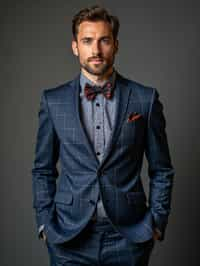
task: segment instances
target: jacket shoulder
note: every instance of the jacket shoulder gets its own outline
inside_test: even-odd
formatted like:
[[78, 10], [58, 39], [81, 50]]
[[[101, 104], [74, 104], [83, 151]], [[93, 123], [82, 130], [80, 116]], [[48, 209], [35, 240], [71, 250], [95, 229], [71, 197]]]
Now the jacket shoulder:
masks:
[[155, 88], [151, 86], [143, 84], [137, 81], [129, 79], [127, 79], [133, 90], [134, 90], [139, 94], [145, 96], [145, 97], [152, 96], [153, 91], [154, 93]]
[[120, 75], [120, 78], [131, 88], [134, 93], [132, 94], [136, 93], [138, 97], [142, 100], [148, 101], [148, 99], [151, 100], [152, 96], [154, 93], [156, 89], [157, 88], [147, 85], [146, 85], [135, 80], [125, 77], [124, 77]]
[[141, 111], [146, 118], [148, 118], [152, 103], [153, 98], [156, 90], [155, 88], [151, 86], [145, 85], [141, 83], [131, 79], [122, 77], [124, 78], [123, 79], [126, 84], [131, 90], [130, 98], [129, 102], [135, 106], [138, 103], [140, 105]]
[[71, 89], [71, 85], [73, 81], [74, 80], [69, 80], [71, 81], [68, 81], [64, 83], [58, 85], [54, 87], [50, 88], [43, 89], [42, 93], [49, 99], [55, 99], [57, 97], [61, 97], [66, 91]]

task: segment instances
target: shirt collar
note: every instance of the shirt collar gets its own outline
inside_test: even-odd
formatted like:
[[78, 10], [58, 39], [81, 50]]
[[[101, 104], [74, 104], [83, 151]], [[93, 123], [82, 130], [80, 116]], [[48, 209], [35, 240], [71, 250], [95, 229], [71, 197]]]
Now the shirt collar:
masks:
[[[89, 83], [90, 85], [94, 85], [94, 82], [93, 82], [89, 79], [81, 72], [80, 75], [80, 81], [81, 91], [81, 95], [83, 94], [84, 96], [84, 88], [86, 83]], [[112, 73], [106, 81], [105, 79], [105, 81], [102, 85], [109, 81], [113, 84], [114, 87], [115, 85], [116, 75], [116, 71], [114, 68]]]

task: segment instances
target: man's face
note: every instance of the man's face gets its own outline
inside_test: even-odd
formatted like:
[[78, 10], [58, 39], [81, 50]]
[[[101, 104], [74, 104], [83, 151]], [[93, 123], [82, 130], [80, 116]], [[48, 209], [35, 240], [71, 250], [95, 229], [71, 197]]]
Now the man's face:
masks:
[[112, 33], [111, 26], [107, 23], [103, 21], [93, 22], [87, 21], [83, 21], [79, 26], [77, 37], [77, 41], [73, 40], [72, 45], [73, 53], [79, 57], [79, 61], [82, 69], [91, 74], [97, 76], [101, 76], [105, 74], [113, 67], [115, 55], [118, 49], [118, 41], [114, 41]]

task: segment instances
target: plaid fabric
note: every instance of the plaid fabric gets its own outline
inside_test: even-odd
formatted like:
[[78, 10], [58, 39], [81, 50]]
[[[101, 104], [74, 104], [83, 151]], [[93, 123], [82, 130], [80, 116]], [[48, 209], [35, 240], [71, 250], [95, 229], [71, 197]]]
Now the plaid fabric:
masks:
[[111, 83], [112, 82], [107, 82], [103, 87], [97, 86], [92, 86], [88, 83], [85, 84], [84, 93], [85, 97], [89, 100], [94, 100], [96, 96], [98, 93], [102, 93], [105, 97], [107, 99], [111, 99], [113, 95], [113, 88], [114, 88]]
[[47, 241], [46, 244], [48, 250], [50, 266], [56, 266], [80, 265], [91, 266], [104, 265], [127, 266], [148, 266], [150, 257], [152, 252], [154, 248], [155, 242], [153, 238], [149, 240], [142, 243], [133, 243], [125, 238], [110, 224], [109, 220], [104, 218], [100, 221], [96, 222], [91, 221], [85, 229], [75, 238], [68, 242], [65, 242], [59, 245], [53, 244]]

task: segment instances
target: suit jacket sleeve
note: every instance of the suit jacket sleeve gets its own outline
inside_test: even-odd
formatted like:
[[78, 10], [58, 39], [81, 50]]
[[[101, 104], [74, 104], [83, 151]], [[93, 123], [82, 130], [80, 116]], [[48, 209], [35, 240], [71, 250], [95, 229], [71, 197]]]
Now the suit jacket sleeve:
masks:
[[148, 162], [148, 173], [150, 180], [149, 199], [149, 203], [150, 209], [153, 215], [154, 227], [158, 229], [161, 233], [159, 240], [164, 240], [165, 229], [168, 222], [168, 216], [170, 212], [171, 198], [172, 187], [173, 183], [174, 171], [171, 161], [169, 151], [167, 138], [165, 129], [166, 127], [166, 123], [165, 118], [163, 112], [163, 106], [159, 99], [159, 95], [158, 91], [154, 88], [151, 101], [148, 121], [148, 125], [146, 139], [146, 143], [145, 152]]
[[33, 201], [33, 208], [35, 208], [36, 214], [36, 220], [38, 231], [41, 227], [41, 225], [45, 225], [48, 216], [51, 209], [53, 203], [53, 199], [56, 191], [56, 179], [58, 176], [58, 172], [56, 166], [58, 160], [59, 152], [59, 142], [50, 115], [46, 98], [45, 91], [43, 91], [41, 98], [39, 113], [39, 125], [37, 135], [35, 151], [35, 156], [34, 165], [32, 169], [32, 179]]

